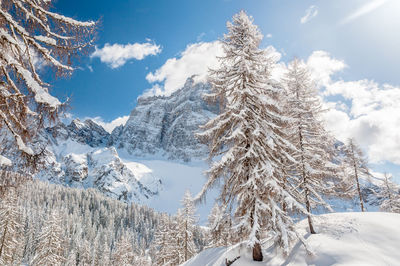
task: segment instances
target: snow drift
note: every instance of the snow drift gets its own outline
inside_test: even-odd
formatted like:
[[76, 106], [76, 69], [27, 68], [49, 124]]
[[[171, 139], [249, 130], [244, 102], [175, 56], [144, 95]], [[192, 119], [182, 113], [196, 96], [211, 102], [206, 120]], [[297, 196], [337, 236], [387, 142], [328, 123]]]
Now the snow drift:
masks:
[[303, 234], [314, 254], [310, 255], [300, 243], [296, 244], [289, 255], [285, 257], [278, 251], [265, 245], [263, 250], [264, 258], [264, 262], [253, 262], [251, 258], [251, 250], [244, 245], [239, 244], [231, 247], [223, 247], [207, 249], [197, 255], [182, 265], [189, 266], [216, 266], [225, 265], [226, 258], [231, 261], [240, 256], [232, 265], [238, 265], [242, 266], [253, 265], [319, 265], [323, 266], [330, 265], [398, 265], [400, 261], [399, 245], [400, 241], [400, 215], [392, 213], [373, 212], [369, 213], [335, 213], [322, 215], [315, 217], [315, 224], [318, 234], [312, 236], [306, 231], [307, 227], [307, 221], [303, 220], [297, 224], [297, 229]]

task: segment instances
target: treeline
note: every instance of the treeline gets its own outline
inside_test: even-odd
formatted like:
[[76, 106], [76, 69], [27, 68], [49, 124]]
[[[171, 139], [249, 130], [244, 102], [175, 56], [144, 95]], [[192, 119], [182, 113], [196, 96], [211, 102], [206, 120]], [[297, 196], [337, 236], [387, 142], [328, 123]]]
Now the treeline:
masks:
[[[9, 186], [7, 190], [3, 190], [0, 200], [0, 265], [15, 265], [19, 264], [36, 265], [151, 265], [157, 250], [152, 245], [156, 230], [164, 220], [179, 221], [178, 218], [159, 213], [148, 207], [135, 204], [128, 204], [107, 197], [92, 189], [85, 190], [65, 187], [36, 180], [27, 180], [15, 186]], [[191, 237], [196, 251], [202, 250], [204, 243], [204, 234], [201, 228], [192, 223], [189, 227], [193, 228]], [[7, 178], [22, 179], [18, 174], [2, 174], [2, 178]]]

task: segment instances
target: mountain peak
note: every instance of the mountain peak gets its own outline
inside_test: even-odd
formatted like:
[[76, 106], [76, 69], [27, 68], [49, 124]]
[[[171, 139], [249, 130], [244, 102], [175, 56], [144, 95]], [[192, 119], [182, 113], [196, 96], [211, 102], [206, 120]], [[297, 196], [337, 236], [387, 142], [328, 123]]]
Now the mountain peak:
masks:
[[119, 148], [125, 148], [130, 154], [143, 156], [148, 155], [152, 156], [157, 155], [171, 159], [189, 161], [195, 158], [199, 158], [204, 157], [207, 151], [206, 147], [197, 140], [194, 135], [201, 125], [205, 123], [212, 117], [218, 113], [218, 106], [209, 104], [203, 100], [203, 94], [210, 91], [210, 85], [206, 83], [195, 83], [192, 77], [188, 79], [183, 87], [169, 96], [157, 96], [140, 99], [137, 105], [131, 113], [127, 122], [123, 128], [118, 130], [118, 137], [113, 131], [112, 144]]

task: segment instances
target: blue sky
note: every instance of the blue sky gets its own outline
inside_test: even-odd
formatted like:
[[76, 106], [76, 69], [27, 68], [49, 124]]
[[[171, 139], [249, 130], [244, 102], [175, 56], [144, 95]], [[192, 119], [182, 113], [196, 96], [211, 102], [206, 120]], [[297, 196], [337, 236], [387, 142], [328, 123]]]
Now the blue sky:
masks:
[[[278, 0], [208, 0], [196, 1], [188, 0], [132, 1], [87, 0], [83, 1], [69, 0], [59, 0], [53, 4], [56, 11], [81, 20], [101, 20], [96, 43], [98, 56], [83, 58], [79, 64], [80, 68], [68, 79], [55, 80], [52, 93], [62, 99], [71, 95], [71, 112], [75, 118], [96, 117], [100, 120], [108, 122], [120, 117], [127, 116], [136, 104], [136, 98], [156, 85], [162, 91], [168, 87], [176, 90], [175, 78], [192, 72], [184, 70], [191, 64], [204, 64], [199, 58], [204, 48], [204, 58], [215, 46], [215, 41], [226, 32], [226, 22], [242, 8], [250, 14], [265, 36], [262, 47], [272, 46], [280, 53], [282, 62], [288, 62], [295, 56], [302, 58], [313, 68], [320, 81], [321, 91], [328, 106], [332, 108], [326, 118], [332, 131], [341, 138], [355, 137], [366, 150], [373, 162], [390, 162], [383, 165], [400, 177], [400, 132], [400, 110], [395, 103], [400, 97], [400, 77], [398, 73], [400, 66], [400, 15], [400, 1], [396, 0]], [[155, 49], [147, 56], [131, 55], [142, 60], [132, 59], [106, 63], [105, 43], [117, 48], [129, 45], [141, 45], [145, 43]], [[149, 73], [153, 73], [153, 82], [149, 83]], [[180, 64], [182, 70], [173, 69]], [[382, 165], [375, 167], [381, 171]], [[197, 56], [191, 56], [194, 50]]]
[[[144, 43], [147, 37], [162, 47], [162, 52], [155, 56], [149, 56], [142, 60], [132, 60], [117, 69], [111, 69], [97, 58], [83, 59], [80, 65], [85, 69], [76, 71], [70, 79], [57, 81], [52, 92], [58, 96], [72, 96], [72, 113], [79, 117], [92, 116], [100, 116], [108, 121], [122, 115], [128, 114], [135, 104], [135, 100], [143, 91], [151, 86], [145, 79], [146, 74], [158, 68], [168, 59], [183, 51], [188, 44], [198, 42], [199, 36], [203, 42], [217, 40], [226, 30], [225, 23], [242, 8], [252, 15], [264, 34], [272, 34], [272, 38], [265, 38], [263, 45], [271, 45], [287, 54], [281, 60], [286, 61], [295, 56], [306, 58], [315, 50], [326, 50], [333, 56], [344, 60], [352, 68], [341, 75], [345, 78], [352, 79], [368, 78], [397, 85], [400, 85], [400, 76], [397, 71], [400, 58], [400, 36], [398, 32], [400, 25], [400, 18], [384, 16], [393, 6], [400, 10], [400, 5], [390, 1], [373, 11], [343, 26], [338, 25], [341, 21], [368, 1], [349, 0], [325, 1], [260, 0], [246, 1], [211, 0], [195, 1], [182, 0], [158, 1], [93, 1], [59, 0], [54, 4], [57, 11], [75, 18], [84, 20], [101, 18], [101, 24], [98, 34], [97, 47], [103, 47], [105, 43], [115, 44]], [[311, 5], [318, 7], [318, 15], [304, 24], [300, 24], [300, 19]], [[90, 72], [86, 65], [91, 65], [94, 71]]]

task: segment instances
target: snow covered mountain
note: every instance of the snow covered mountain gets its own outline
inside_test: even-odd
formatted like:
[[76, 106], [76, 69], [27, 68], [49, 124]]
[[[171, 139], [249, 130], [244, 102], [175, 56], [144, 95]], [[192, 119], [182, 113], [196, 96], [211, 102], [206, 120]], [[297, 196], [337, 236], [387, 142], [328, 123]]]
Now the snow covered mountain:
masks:
[[170, 96], [139, 98], [137, 106], [131, 113], [127, 123], [123, 126], [116, 128], [112, 133], [109, 144], [114, 146], [119, 149], [124, 149], [130, 154], [142, 157], [154, 157], [160, 156], [168, 159], [188, 161], [205, 157], [207, 152], [205, 145], [200, 144], [194, 135], [200, 126], [218, 113], [218, 106], [209, 104], [203, 100], [202, 95], [209, 90], [209, 85], [202, 83], [194, 83], [193, 78], [189, 78], [186, 82], [183, 88], [177, 91]]
[[149, 173], [144, 173], [139, 169], [133, 169], [123, 162], [115, 148], [107, 146], [108, 140], [110, 136], [102, 127], [90, 120], [82, 122], [78, 120], [73, 120], [70, 125], [59, 124], [55, 127], [46, 129], [46, 133], [42, 134], [42, 142], [46, 141], [49, 145], [46, 146], [44, 161], [44, 168], [38, 175], [39, 178], [51, 181], [55, 183], [64, 184], [72, 187], [95, 188], [106, 195], [120, 200], [129, 201], [141, 202], [157, 194], [161, 184], [160, 180], [156, 178]]
[[[168, 97], [156, 97], [140, 98], [137, 105], [133, 110], [126, 125], [115, 128], [110, 135], [103, 127], [91, 120], [82, 121], [75, 119], [69, 124], [59, 123], [42, 131], [34, 145], [37, 152], [43, 150], [41, 161], [43, 168], [36, 176], [43, 180], [48, 180], [54, 183], [83, 188], [93, 187], [108, 196], [126, 201], [132, 201], [160, 206], [158, 200], [162, 199], [167, 200], [173, 196], [163, 188], [165, 185], [171, 187], [167, 190], [174, 192], [177, 204], [185, 189], [192, 187], [192, 193], [196, 193], [203, 181], [201, 174], [205, 167], [205, 163], [198, 163], [193, 166], [184, 166], [187, 162], [200, 160], [206, 156], [207, 150], [205, 145], [198, 142], [194, 135], [198, 128], [218, 112], [218, 106], [209, 104], [202, 99], [202, 95], [209, 90], [209, 85], [201, 83], [195, 84], [192, 78], [189, 78], [183, 88]], [[180, 177], [171, 168], [185, 168], [188, 172]], [[170, 180], [175, 180], [181, 184], [186, 184], [185, 187], [172, 185]], [[11, 145], [9, 151], [4, 154], [11, 158], [14, 152]], [[153, 159], [160, 159], [161, 164], [154, 163]], [[194, 188], [191, 184], [198, 184]], [[186, 177], [188, 182], [183, 181]], [[162, 206], [158, 209], [164, 210]]]
[[[192, 78], [189, 78], [183, 88], [168, 97], [158, 97], [140, 98], [137, 105], [133, 110], [126, 125], [115, 128], [111, 134], [105, 131], [102, 127], [91, 120], [82, 121], [75, 119], [68, 125], [60, 123], [53, 127], [47, 129], [40, 136], [40, 143], [46, 143], [44, 169], [38, 174], [39, 178], [53, 182], [74, 187], [94, 187], [106, 195], [126, 201], [134, 201], [152, 205], [151, 202], [158, 206], [158, 200], [171, 198], [171, 194], [163, 189], [164, 184], [168, 185], [175, 179], [170, 170], [170, 164], [178, 168], [185, 162], [198, 161], [206, 156], [207, 150], [205, 144], [200, 144], [194, 136], [200, 125], [204, 123], [218, 112], [218, 106], [209, 104], [202, 99], [202, 95], [209, 90], [209, 85], [200, 83], [195, 84]], [[196, 193], [204, 179], [200, 178], [203, 167], [196, 166], [181, 167], [193, 169], [196, 175], [188, 178], [189, 183], [179, 181], [177, 183], [198, 184], [191, 192]], [[150, 161], [140, 162], [145, 159], [149, 160], [160, 159], [164, 161], [172, 160], [176, 162], [161, 163], [163, 171], [159, 169], [152, 169], [154, 163]], [[182, 187], [179, 192], [172, 188], [177, 197], [176, 201], [179, 205], [180, 194], [189, 187]], [[159, 193], [166, 194], [159, 197]]]

